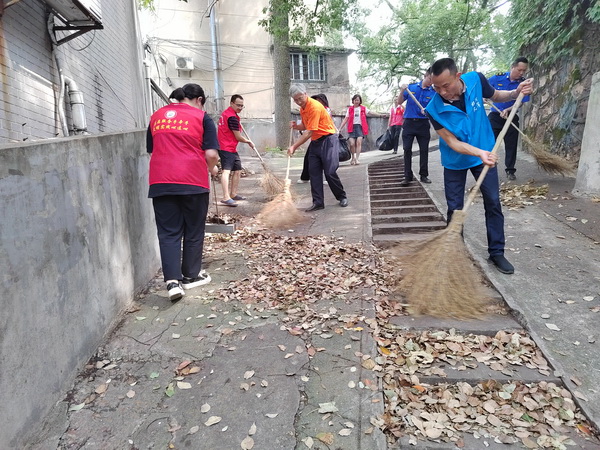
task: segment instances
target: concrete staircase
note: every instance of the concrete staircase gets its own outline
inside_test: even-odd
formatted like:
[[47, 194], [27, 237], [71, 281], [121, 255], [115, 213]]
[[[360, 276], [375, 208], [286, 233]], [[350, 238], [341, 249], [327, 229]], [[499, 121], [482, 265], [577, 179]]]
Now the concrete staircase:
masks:
[[399, 184], [405, 179], [403, 174], [404, 166], [402, 158], [393, 158], [368, 165], [368, 171], [370, 191], [371, 220], [373, 240], [376, 245], [384, 247], [391, 245], [399, 241], [420, 238], [419, 234], [445, 228], [446, 224], [444, 218], [420, 183], [416, 180], [404, 187]]

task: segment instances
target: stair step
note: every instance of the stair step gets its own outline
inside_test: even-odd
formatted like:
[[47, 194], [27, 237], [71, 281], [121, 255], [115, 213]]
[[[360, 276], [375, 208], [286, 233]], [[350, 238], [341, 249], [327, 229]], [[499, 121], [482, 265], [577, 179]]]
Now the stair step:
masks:
[[386, 215], [391, 214], [413, 213], [428, 212], [433, 212], [437, 213], [441, 215], [438, 210], [433, 203], [429, 204], [423, 204], [400, 206], [395, 206], [371, 207], [371, 212], [372, 216]]
[[446, 228], [446, 222], [438, 220], [438, 221], [405, 222], [398, 223], [394, 223], [372, 224], [372, 229], [373, 235], [384, 234], [397, 234], [405, 232], [422, 232], [440, 230]]
[[382, 207], [405, 206], [412, 205], [416, 205], [433, 204], [433, 202], [430, 198], [425, 196], [409, 198], [400, 199], [398, 198], [390, 199], [379, 199], [371, 201], [371, 208], [373, 209]]
[[401, 213], [397, 214], [373, 215], [372, 218], [372, 224], [394, 224], [422, 222], [420, 223], [429, 222], [439, 222], [443, 220], [443, 218], [439, 212], [434, 212]]

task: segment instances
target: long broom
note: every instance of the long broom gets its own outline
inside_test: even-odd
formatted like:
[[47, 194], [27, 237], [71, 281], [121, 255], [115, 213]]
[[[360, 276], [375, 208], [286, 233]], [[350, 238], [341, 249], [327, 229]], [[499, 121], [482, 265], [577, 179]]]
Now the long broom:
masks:
[[[461, 319], [476, 318], [483, 314], [485, 295], [482, 288], [481, 277], [470, 258], [462, 237], [462, 231], [467, 211], [474, 199], [489, 169], [486, 164], [475, 185], [472, 189], [462, 210], [454, 211], [450, 223], [446, 229], [436, 233], [431, 237], [412, 247], [413, 253], [408, 257], [409, 269], [407, 274], [400, 283], [400, 290], [404, 292], [409, 303], [409, 311], [417, 315], [424, 314], [440, 317], [453, 317]], [[513, 118], [521, 104], [524, 94], [519, 94], [508, 119], [495, 142], [492, 153], [496, 153]], [[402, 249], [398, 247], [392, 251], [397, 254], [402, 253]]]
[[[574, 164], [558, 156], [547, 151], [544, 145], [540, 142], [534, 141], [530, 138], [515, 124], [511, 122], [511, 124], [519, 133], [522, 137], [524, 142], [530, 150], [530, 152], [540, 167], [549, 174], [572, 175], [575, 170]], [[490, 101], [486, 100], [489, 106], [500, 113], [502, 112]]]
[[[290, 189], [291, 183], [289, 176], [291, 157], [288, 156], [286, 175], [283, 190], [275, 198], [265, 205], [256, 218], [268, 228], [279, 229], [288, 227], [302, 221], [303, 217], [294, 204]], [[291, 146], [293, 135], [293, 130], [290, 131], [290, 144]]]
[[[282, 192], [285, 186], [285, 181], [275, 175], [266, 163], [256, 148], [254, 146], [254, 150], [261, 162], [263, 170], [263, 175], [261, 179], [261, 186], [265, 191], [267, 195], [271, 198]], [[247, 140], [251, 140], [243, 127], [242, 131]]]

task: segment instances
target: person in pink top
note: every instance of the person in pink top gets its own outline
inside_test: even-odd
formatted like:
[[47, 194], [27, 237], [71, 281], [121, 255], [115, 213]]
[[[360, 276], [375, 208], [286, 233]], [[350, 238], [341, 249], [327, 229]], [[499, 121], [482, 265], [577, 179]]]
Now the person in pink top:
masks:
[[362, 98], [358, 93], [352, 97], [352, 106], [350, 106], [340, 126], [340, 130], [343, 130], [345, 125], [347, 125], [348, 139], [350, 145], [350, 149], [352, 154], [351, 165], [355, 165], [359, 164], [359, 159], [362, 147], [363, 138], [367, 136], [369, 131], [367, 120], [367, 114], [370, 112], [369, 109], [362, 105]]
[[397, 154], [398, 147], [399, 143], [399, 139], [401, 132], [403, 123], [404, 109], [402, 105], [404, 99], [399, 95], [394, 98], [395, 105], [391, 107], [388, 125], [391, 131], [393, 145], [393, 149], [392, 153]]

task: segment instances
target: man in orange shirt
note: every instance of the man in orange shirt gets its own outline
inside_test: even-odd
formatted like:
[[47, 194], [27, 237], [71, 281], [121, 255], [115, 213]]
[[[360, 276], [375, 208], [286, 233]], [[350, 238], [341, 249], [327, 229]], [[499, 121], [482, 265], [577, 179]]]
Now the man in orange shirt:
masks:
[[290, 158], [300, 146], [309, 140], [311, 141], [308, 148], [309, 154], [309, 173], [313, 205], [305, 211], [309, 212], [324, 209], [323, 173], [333, 194], [342, 208], [348, 206], [348, 200], [342, 184], [337, 172], [339, 165], [339, 141], [332, 118], [322, 104], [308, 96], [304, 84], [292, 84], [290, 88], [290, 95], [294, 101], [300, 108], [301, 123], [297, 123], [293, 121], [289, 123], [291, 128], [304, 132], [298, 140], [288, 148], [288, 154]]

